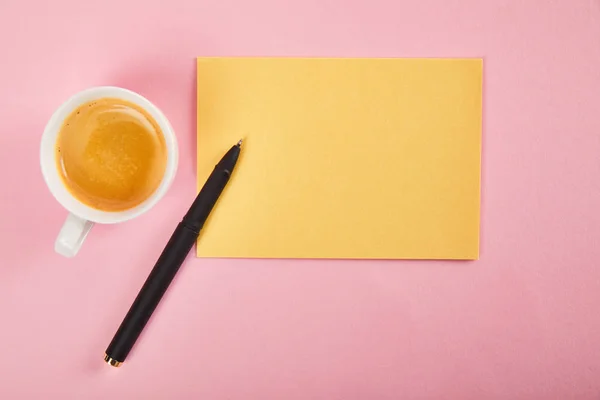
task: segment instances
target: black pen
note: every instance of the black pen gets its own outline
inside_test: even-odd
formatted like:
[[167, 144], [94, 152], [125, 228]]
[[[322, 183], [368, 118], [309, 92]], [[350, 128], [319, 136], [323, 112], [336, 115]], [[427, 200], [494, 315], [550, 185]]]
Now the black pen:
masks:
[[230, 178], [231, 174], [240, 154], [242, 139], [232, 147], [219, 162], [200, 191], [192, 205], [175, 230], [121, 324], [106, 351], [104, 359], [110, 366], [118, 367], [123, 363], [174, 277], [196, 241], [205, 222]]

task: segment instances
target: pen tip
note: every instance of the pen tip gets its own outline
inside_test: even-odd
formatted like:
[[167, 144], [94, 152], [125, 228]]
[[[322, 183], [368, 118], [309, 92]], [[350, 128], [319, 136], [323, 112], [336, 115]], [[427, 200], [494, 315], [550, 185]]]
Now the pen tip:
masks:
[[237, 144], [238, 147], [242, 145], [243, 139], [240, 139]]

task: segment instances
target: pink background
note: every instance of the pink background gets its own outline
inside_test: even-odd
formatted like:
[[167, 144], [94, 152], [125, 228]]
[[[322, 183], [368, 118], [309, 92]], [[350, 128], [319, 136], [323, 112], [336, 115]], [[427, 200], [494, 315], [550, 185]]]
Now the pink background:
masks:
[[[108, 397], [156, 399], [434, 399], [599, 399], [600, 391], [600, 0], [413, 0], [307, 0], [290, 4], [273, 0], [103, 0], [99, 2], [1, 0], [0, 5], [0, 175], [2, 186], [0, 203], [0, 399], [104, 399]], [[485, 57], [481, 261], [475, 262], [245, 260], [241, 261], [188, 259], [125, 366], [114, 370], [101, 361], [105, 349], [175, 225], [195, 194], [195, 55]], [[181, 150], [180, 168], [174, 186], [157, 207], [139, 219], [121, 225], [95, 227], [78, 257], [68, 260], [53, 253], [53, 241], [67, 213], [53, 200], [42, 179], [38, 159], [40, 135], [53, 110], [70, 95], [91, 85], [120, 85], [142, 93], [164, 110], [177, 132]]]

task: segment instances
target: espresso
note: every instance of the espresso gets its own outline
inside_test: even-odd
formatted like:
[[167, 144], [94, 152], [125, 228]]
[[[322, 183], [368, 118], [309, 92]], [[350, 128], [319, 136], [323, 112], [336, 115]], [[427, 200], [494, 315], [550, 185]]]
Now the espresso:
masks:
[[159, 126], [149, 113], [137, 105], [121, 99], [113, 98], [104, 98], [83, 104], [73, 111], [65, 120], [59, 132], [56, 144], [56, 157], [58, 170], [67, 189], [80, 201], [98, 210], [115, 212], [130, 209], [144, 202], [158, 187], [164, 175], [167, 163], [167, 149], [164, 136]]

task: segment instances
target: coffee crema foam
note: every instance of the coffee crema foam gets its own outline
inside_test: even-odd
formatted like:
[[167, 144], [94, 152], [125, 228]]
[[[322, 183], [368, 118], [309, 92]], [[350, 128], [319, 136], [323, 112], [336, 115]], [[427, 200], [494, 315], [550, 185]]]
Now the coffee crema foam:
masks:
[[135, 104], [118, 98], [104, 98], [83, 104], [76, 109], [66, 118], [59, 132], [56, 144], [56, 157], [58, 170], [67, 189], [78, 199], [85, 204], [102, 211], [123, 211], [134, 207], [142, 203], [153, 194], [160, 184], [165, 173], [167, 162], [167, 150], [164, 136], [158, 124], [147, 111]]

